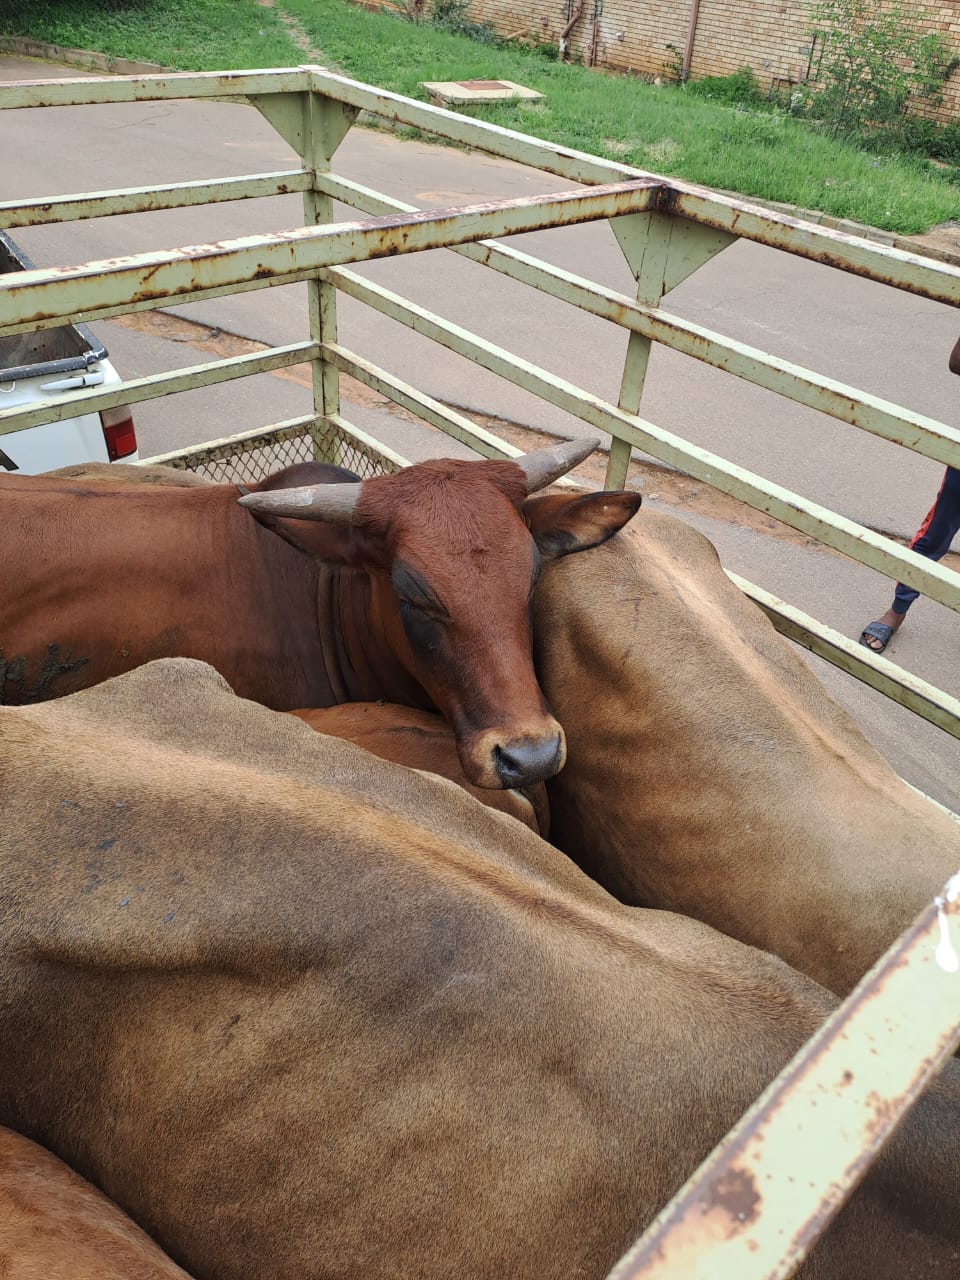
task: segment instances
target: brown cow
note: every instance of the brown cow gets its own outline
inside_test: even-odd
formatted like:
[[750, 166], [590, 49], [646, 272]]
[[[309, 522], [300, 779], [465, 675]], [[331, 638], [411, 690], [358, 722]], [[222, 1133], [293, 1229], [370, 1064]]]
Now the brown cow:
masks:
[[[482, 1280], [598, 1279], [836, 1003], [824, 991], [777, 960], [676, 915], [623, 907], [529, 831], [429, 776], [402, 769], [233, 696], [208, 667], [183, 661], [159, 663], [66, 699], [0, 711], [0, 879], [0, 1121], [42, 1142], [103, 1189], [191, 1272], [219, 1280], [339, 1277]], [[952, 1280], [960, 1274], [960, 1079], [953, 1063], [905, 1122], [801, 1272], [807, 1280]]]
[[427, 771], [455, 782], [482, 803], [510, 815], [544, 838], [549, 835], [549, 813], [544, 783], [539, 783], [529, 788], [500, 790], [473, 788], [463, 775], [452, 730], [438, 714], [382, 703], [349, 703], [329, 708], [298, 709], [290, 712], [316, 731], [350, 741], [381, 758], [402, 765]]
[[545, 693], [568, 738], [566, 770], [549, 786], [552, 840], [621, 901], [681, 911], [779, 956], [838, 993], [846, 993], [960, 865], [960, 826], [898, 778], [766, 618], [727, 578], [709, 541], [673, 517], [648, 513], [643, 522], [582, 561], [554, 565], [544, 576], [535, 599], [536, 663]]
[[237, 693], [279, 709], [381, 699], [441, 711], [454, 729], [465, 774], [478, 787], [504, 787], [534, 784], [562, 767], [565, 743], [537, 685], [531, 657], [528, 603], [540, 562], [594, 545], [615, 533], [640, 505], [637, 495], [595, 493], [567, 498], [542, 518], [526, 515], [527, 494], [550, 483], [588, 453], [594, 444], [579, 441], [527, 455], [516, 462], [435, 460], [356, 484], [327, 484], [247, 495], [242, 502], [257, 509], [258, 520], [238, 507], [235, 486], [173, 487], [40, 477], [0, 477], [4, 535], [0, 542], [0, 699], [20, 703], [66, 694], [162, 656], [194, 656], [215, 664]]
[[190, 1280], [186, 1273], [174, 1263], [111, 1202], [49, 1152], [9, 1130], [0, 1128], [0, 1275], [5, 1280]]

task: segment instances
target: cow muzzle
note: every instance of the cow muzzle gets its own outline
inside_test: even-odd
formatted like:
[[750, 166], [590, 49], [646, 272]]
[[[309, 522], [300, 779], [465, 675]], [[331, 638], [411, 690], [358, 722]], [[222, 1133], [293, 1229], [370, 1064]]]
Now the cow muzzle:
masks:
[[461, 745], [461, 762], [468, 778], [474, 786], [489, 789], [507, 789], [531, 786], [551, 778], [563, 767], [566, 757], [565, 737], [559, 725], [554, 722], [552, 731], [542, 735], [526, 735], [509, 738], [495, 732], [485, 732], [469, 739]]

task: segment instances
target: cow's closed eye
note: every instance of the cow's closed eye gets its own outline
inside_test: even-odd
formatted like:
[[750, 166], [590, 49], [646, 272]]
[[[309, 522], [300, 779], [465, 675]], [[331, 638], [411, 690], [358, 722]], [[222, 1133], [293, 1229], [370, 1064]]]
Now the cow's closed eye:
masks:
[[400, 599], [398, 603], [399, 614], [408, 639], [415, 650], [427, 654], [433, 654], [441, 651], [443, 636], [443, 622], [448, 620], [445, 614], [441, 615], [406, 599]]
[[390, 578], [400, 606], [442, 620], [449, 620], [449, 614], [439, 599], [419, 573], [402, 563], [396, 563]]

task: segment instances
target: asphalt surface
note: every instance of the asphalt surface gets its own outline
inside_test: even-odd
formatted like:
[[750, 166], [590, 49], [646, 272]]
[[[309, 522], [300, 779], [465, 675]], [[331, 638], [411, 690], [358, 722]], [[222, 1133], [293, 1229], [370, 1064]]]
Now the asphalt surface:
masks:
[[[960, 331], [957, 311], [744, 241], [725, 250], [666, 297], [665, 308], [687, 319], [948, 423], [960, 424], [960, 381], [947, 371], [947, 356]], [[654, 348], [641, 411], [650, 420], [872, 528], [905, 538], [913, 533], [934, 498], [942, 467], [666, 349]], [[0, 117], [3, 163], [0, 198], [12, 199], [296, 168], [297, 157], [253, 108], [237, 104], [168, 102], [4, 112]], [[624, 332], [440, 250], [367, 264], [362, 273], [615, 404], [626, 343]], [[719, 519], [692, 495], [681, 512], [716, 542], [725, 565], [853, 637], [888, 606], [892, 587], [876, 573], [823, 550], [774, 536], [755, 520]], [[424, 208], [562, 190], [572, 184], [508, 162], [355, 127], [337, 152], [336, 169], [345, 176]], [[299, 195], [18, 230], [13, 235], [40, 266], [69, 264], [298, 226], [302, 221]], [[339, 306], [340, 341], [445, 402], [552, 434], [593, 434], [585, 425], [346, 298]], [[310, 411], [310, 390], [287, 377], [265, 376], [154, 402], [136, 411], [142, 455], [162, 452]], [[960, 812], [960, 744], [813, 658], [818, 674], [907, 779]], [[192, 321], [270, 344], [307, 338], [305, 288], [288, 286], [170, 309]], [[894, 660], [960, 697], [960, 627], [956, 613], [921, 599], [888, 652]], [[614, 237], [604, 223], [514, 237], [518, 247], [630, 295], [635, 286]], [[132, 377], [209, 360], [191, 343], [105, 321], [97, 327], [122, 375]], [[448, 440], [364, 398], [345, 406], [346, 415], [412, 458], [453, 451]], [[0, 80], [70, 76], [72, 69], [0, 55]], [[645, 500], [656, 508], [664, 501], [655, 475], [646, 481]]]

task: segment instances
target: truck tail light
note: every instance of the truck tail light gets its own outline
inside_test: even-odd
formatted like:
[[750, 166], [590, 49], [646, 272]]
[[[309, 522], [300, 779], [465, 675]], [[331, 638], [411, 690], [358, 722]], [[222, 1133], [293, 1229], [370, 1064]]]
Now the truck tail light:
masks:
[[131, 411], [127, 405], [104, 410], [99, 412], [109, 460], [115, 462], [136, 452], [137, 444], [135, 429]]

